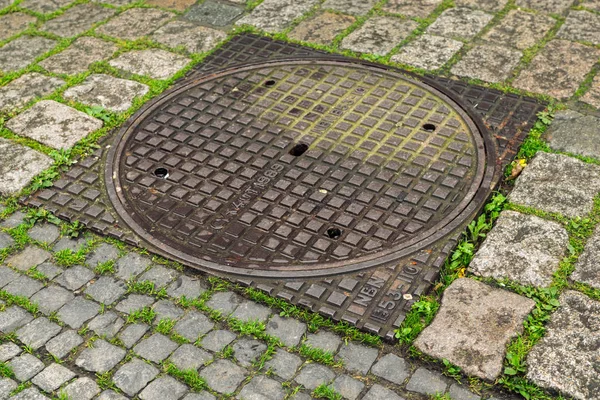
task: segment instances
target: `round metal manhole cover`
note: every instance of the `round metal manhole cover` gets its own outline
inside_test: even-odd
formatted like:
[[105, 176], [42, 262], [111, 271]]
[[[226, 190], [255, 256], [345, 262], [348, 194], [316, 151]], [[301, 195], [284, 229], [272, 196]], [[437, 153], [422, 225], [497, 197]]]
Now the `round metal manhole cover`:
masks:
[[218, 272], [280, 278], [319, 276], [354, 271], [386, 264], [419, 250], [452, 232], [478, 209], [489, 193], [495, 162], [491, 142], [459, 105], [437, 89], [399, 73], [364, 64], [322, 60], [272, 63], [226, 71], [184, 83], [138, 112], [122, 130], [109, 155], [107, 177], [110, 196], [121, 217], [141, 237], [165, 253], [190, 265]]

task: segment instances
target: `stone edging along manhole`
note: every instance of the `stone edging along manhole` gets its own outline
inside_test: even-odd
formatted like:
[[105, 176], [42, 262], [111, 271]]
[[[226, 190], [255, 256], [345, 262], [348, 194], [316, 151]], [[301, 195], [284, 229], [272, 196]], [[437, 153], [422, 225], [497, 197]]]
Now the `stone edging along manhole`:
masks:
[[391, 68], [326, 54], [314, 50], [252, 35], [239, 35], [221, 48], [171, 90], [147, 104], [114, 135], [105, 139], [101, 149], [65, 174], [54, 186], [25, 199], [26, 204], [45, 207], [65, 219], [79, 220], [98, 233], [117, 237], [197, 269], [260, 288], [271, 294], [389, 338], [416, 297], [430, 288], [444, 260], [467, 223], [476, 215], [497, 183], [501, 169], [515, 153], [542, 106], [529, 99], [444, 79], [417, 77]]

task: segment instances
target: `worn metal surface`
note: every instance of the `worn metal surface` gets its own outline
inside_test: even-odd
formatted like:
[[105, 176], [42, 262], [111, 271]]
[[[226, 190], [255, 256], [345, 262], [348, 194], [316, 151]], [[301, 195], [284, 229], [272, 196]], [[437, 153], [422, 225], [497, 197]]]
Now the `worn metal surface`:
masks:
[[[416, 298], [430, 288], [465, 225], [476, 213], [497, 180], [493, 178], [515, 153], [542, 106], [533, 100], [442, 78], [418, 78], [404, 73], [252, 35], [240, 35], [218, 50], [169, 93], [144, 107], [118, 134], [106, 138], [97, 152], [75, 166], [51, 187], [24, 200], [28, 205], [43, 206], [66, 220], [80, 220], [93, 230], [183, 261], [187, 265], [220, 275], [389, 338]], [[347, 106], [338, 111], [324, 100], [329, 97]], [[308, 97], [321, 85], [328, 85], [316, 99]], [[491, 135], [477, 122], [480, 114]], [[298, 144], [310, 146], [304, 154]]]

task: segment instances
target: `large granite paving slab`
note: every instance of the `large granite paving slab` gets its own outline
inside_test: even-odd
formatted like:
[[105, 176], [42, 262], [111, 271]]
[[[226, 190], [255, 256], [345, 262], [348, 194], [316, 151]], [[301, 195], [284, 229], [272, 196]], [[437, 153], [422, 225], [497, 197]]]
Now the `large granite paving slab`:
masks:
[[303, 21], [291, 31], [288, 35], [292, 39], [326, 45], [332, 43], [333, 39], [351, 25], [355, 21], [355, 17], [329, 12], [324, 12], [312, 18]]
[[34, 177], [52, 165], [53, 161], [51, 158], [28, 147], [14, 143], [4, 138], [0, 138], [0, 195], [8, 196], [18, 192], [28, 185]]
[[227, 37], [226, 33], [212, 28], [201, 26], [191, 22], [182, 20], [178, 20], [169, 23], [158, 29], [151, 37], [152, 40], [172, 48], [182, 47], [190, 53], [202, 53], [210, 50]]
[[571, 11], [566, 20], [557, 33], [557, 37], [564, 39], [591, 43], [596, 45], [600, 43], [600, 15], [586, 11]]
[[238, 6], [210, 0], [206, 0], [200, 4], [196, 4], [189, 9], [183, 17], [191, 21], [197, 22], [203, 25], [208, 25], [216, 27], [225, 27], [229, 26], [244, 13], [244, 9]]
[[115, 14], [115, 10], [99, 6], [91, 3], [87, 3], [72, 7], [63, 14], [45, 23], [41, 28], [42, 31], [48, 32], [63, 37], [70, 37], [78, 35], [90, 29], [95, 24], [110, 17]]
[[378, 0], [365, 0], [361, 1], [349, 0], [325, 0], [321, 7], [325, 9], [330, 9], [347, 14], [358, 15], [365, 15], [377, 4]]
[[594, 197], [600, 192], [600, 166], [582, 162], [574, 158], [562, 155], [540, 152], [526, 168], [516, 181], [515, 187], [509, 196], [509, 200], [514, 203], [553, 213], [558, 213], [568, 217], [583, 217], [592, 211]]
[[501, 373], [507, 345], [509, 341], [523, 331], [523, 322], [535, 305], [534, 301], [507, 291], [493, 288], [483, 283], [467, 278], [460, 278], [453, 282], [444, 292], [441, 306], [433, 322], [419, 335], [414, 344], [420, 350], [431, 357], [448, 360], [462, 369], [464, 373], [493, 382]]
[[57, 41], [42, 37], [22, 36], [0, 47], [0, 71], [5, 72], [12, 72], [26, 67], [45, 53], [51, 50], [55, 45]]
[[183, 56], [162, 50], [154, 49], [149, 50], [137, 50], [125, 53], [121, 55], [117, 58], [110, 61], [109, 64], [115, 68], [131, 73], [141, 75], [147, 75], [155, 79], [166, 79], [170, 77], [187, 65], [190, 60]]
[[147, 0], [146, 4], [157, 6], [163, 8], [172, 9], [178, 11], [184, 11], [191, 6], [195, 4], [196, 0]]
[[3, 41], [14, 35], [15, 35], [24, 30], [32, 23], [36, 22], [37, 18], [21, 12], [16, 12], [0, 16], [0, 41]]
[[66, 74], [70, 75], [85, 72], [91, 64], [108, 58], [117, 50], [117, 46], [113, 43], [92, 37], [80, 37], [65, 50], [42, 61], [40, 65], [48, 71], [59, 74]]
[[51, 93], [56, 89], [64, 84], [64, 80], [54, 77], [49, 77], [36, 72], [25, 74], [18, 78], [8, 83], [6, 86], [0, 87], [0, 112], [10, 112], [20, 107], [37, 98], [42, 97]]
[[89, 76], [85, 81], [78, 85], [70, 88], [63, 94], [64, 98], [76, 101], [89, 106], [101, 107], [114, 112], [123, 112], [131, 107], [135, 98], [146, 94], [149, 90], [148, 86], [134, 81], [116, 78], [103, 74], [95, 74]]
[[591, 86], [589, 89], [579, 100], [589, 104], [597, 108], [600, 108], [600, 75], [597, 75], [593, 78]]
[[564, 395], [580, 400], [597, 399], [600, 394], [600, 374], [598, 370], [600, 318], [600, 302], [592, 300], [579, 292], [567, 291], [559, 298], [560, 306], [552, 316], [546, 328], [546, 334], [533, 348], [527, 358], [528, 371], [527, 378], [542, 387], [559, 391]]
[[383, 6], [383, 10], [390, 13], [400, 14], [404, 16], [424, 18], [430, 14], [441, 4], [443, 0], [390, 0], [385, 4]]
[[23, 8], [40, 13], [45, 14], [54, 12], [74, 2], [71, 0], [24, 0], [18, 5]]
[[9, 129], [18, 134], [38, 141], [50, 147], [58, 149], [71, 147], [89, 134], [96, 130], [100, 129], [103, 125], [101, 121], [75, 109], [55, 101], [45, 100], [37, 103], [32, 107], [16, 117], [10, 120], [6, 125]]
[[494, 227], [488, 235], [469, 266], [469, 270], [477, 275], [499, 279], [507, 278], [525, 285], [542, 286], [550, 286], [553, 274], [559, 267], [560, 262], [566, 252], [569, 240], [567, 232], [560, 224], [533, 216], [510, 211], [503, 211], [498, 219]]
[[463, 42], [439, 36], [424, 34], [401, 48], [399, 53], [391, 57], [391, 61], [410, 65], [416, 67], [431, 70], [439, 69], [451, 59], [463, 46]]
[[252, 25], [268, 32], [277, 32], [282, 30], [289, 26], [292, 21], [309, 11], [312, 7], [318, 4], [319, 0], [307, 0], [299, 2], [295, 0], [266, 0], [258, 5], [253, 11], [236, 22], [236, 26], [245, 24]]
[[539, 42], [556, 23], [554, 19], [546, 15], [529, 13], [521, 10], [511, 10], [504, 19], [503, 19], [488, 32], [483, 37], [484, 40], [504, 46], [510, 46], [522, 50], [529, 48]]
[[545, 133], [545, 138], [553, 149], [561, 151], [600, 159], [600, 118], [589, 115], [584, 115], [572, 110], [561, 110], [556, 112], [554, 120]]
[[513, 82], [513, 86], [536, 93], [546, 94], [560, 99], [567, 98], [574, 94], [600, 56], [600, 50], [577, 43], [563, 40], [551, 40], [532, 61], [528, 67]]
[[377, 16], [367, 20], [361, 27], [351, 33], [342, 40], [340, 48], [362, 53], [369, 53], [379, 55], [385, 55], [398, 45], [416, 29], [418, 25], [415, 21], [409, 20], [403, 20], [393, 17]]
[[501, 10], [505, 7], [509, 0], [455, 0], [454, 2], [456, 7], [468, 7], [482, 10], [492, 12], [497, 12]]
[[451, 8], [443, 12], [427, 29], [427, 33], [451, 38], [467, 40], [472, 38], [476, 35], [492, 20], [493, 16], [480, 10], [474, 10], [464, 7], [458, 8]]
[[587, 243], [584, 250], [575, 266], [575, 270], [571, 276], [573, 280], [587, 284], [596, 289], [600, 289], [600, 227], [597, 227], [594, 233]]
[[451, 69], [452, 73], [459, 76], [463, 76], [473, 78], [492, 83], [504, 81], [510, 76], [510, 72], [517, 66], [522, 55], [520, 51], [504, 47], [493, 45], [478, 45], [469, 50], [465, 56]]
[[147, 8], [132, 8], [119, 15], [100, 27], [96, 29], [97, 32], [103, 34], [121, 39], [130, 40], [136, 40], [149, 35], [161, 26], [166, 23], [175, 16], [173, 13], [157, 9]]
[[562, 14], [566, 12], [573, 4], [575, 0], [516, 0], [516, 4], [517, 6], [542, 12], [548, 14]]

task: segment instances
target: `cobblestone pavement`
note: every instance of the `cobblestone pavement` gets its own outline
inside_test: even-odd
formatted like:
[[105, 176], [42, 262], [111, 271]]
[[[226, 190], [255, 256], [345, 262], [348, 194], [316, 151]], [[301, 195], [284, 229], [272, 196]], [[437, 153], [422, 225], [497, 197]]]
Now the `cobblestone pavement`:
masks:
[[[0, 0], [0, 193], [4, 205], [0, 211], [0, 376], [0, 398], [26, 399], [60, 398], [74, 400], [136, 398], [147, 400], [359, 398], [364, 399], [417, 399], [442, 394], [451, 399], [501, 398], [519, 395], [542, 399], [560, 395], [581, 399], [600, 399], [600, 348], [598, 342], [600, 311], [600, 272], [597, 261], [600, 250], [600, 124], [596, 107], [600, 107], [600, 2], [592, 0], [207, 0], [196, 2], [192, 0]], [[486, 228], [461, 244], [437, 293], [419, 302], [398, 332], [403, 344], [383, 344], [377, 339], [292, 307], [281, 311], [282, 304], [257, 292], [236, 288], [219, 279], [200, 277], [165, 260], [155, 259], [123, 244], [80, 233], [76, 224], [61, 224], [54, 216], [16, 206], [17, 197], [49, 185], [77, 156], [90, 151], [101, 136], [117, 127], [146, 101], [162, 92], [235, 31], [252, 31], [415, 70], [448, 76], [552, 100], [560, 110], [542, 117], [521, 152], [525, 166], [501, 212], [487, 214], [488, 220], [499, 218], [481, 244]], [[479, 247], [471, 262], [474, 242]]]

